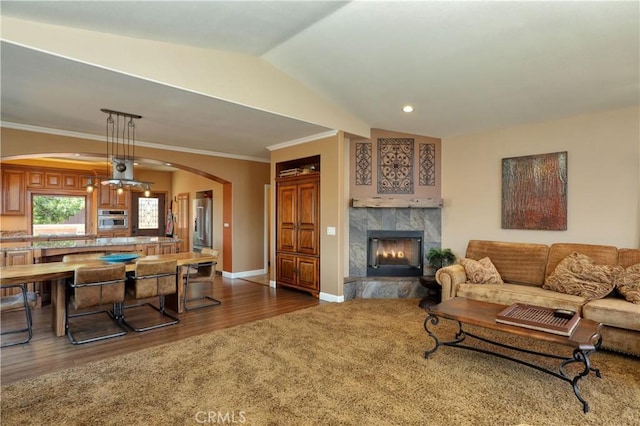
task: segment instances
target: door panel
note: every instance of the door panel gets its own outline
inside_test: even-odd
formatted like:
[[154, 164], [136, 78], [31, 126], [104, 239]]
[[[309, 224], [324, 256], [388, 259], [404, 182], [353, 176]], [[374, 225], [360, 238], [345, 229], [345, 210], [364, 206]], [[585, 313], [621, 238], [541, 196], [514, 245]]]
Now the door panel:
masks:
[[317, 249], [318, 243], [317, 226], [318, 220], [318, 202], [317, 198], [318, 194], [316, 182], [311, 182], [298, 185], [298, 221], [299, 225], [298, 230], [297, 251], [301, 253], [313, 255], [319, 254]]
[[298, 266], [297, 268], [298, 274], [298, 285], [309, 288], [313, 289], [317, 289], [318, 277], [318, 259], [316, 258], [299, 257], [297, 262]]
[[176, 216], [176, 235], [181, 241], [179, 251], [182, 252], [188, 252], [190, 247], [189, 243], [190, 215], [189, 206], [190, 208], [190, 201], [189, 193], [181, 193], [177, 195], [177, 211], [175, 212]]
[[295, 257], [290, 255], [282, 254], [277, 254], [277, 281], [287, 284], [294, 285], [295, 283]]
[[297, 185], [284, 185], [278, 187], [278, 218], [277, 222], [278, 226], [277, 232], [278, 238], [278, 244], [277, 251], [295, 251], [297, 242], [296, 239], [297, 210], [296, 202], [297, 198]]
[[[130, 219], [131, 223], [131, 232], [132, 236], [165, 236], [166, 217], [165, 202], [166, 195], [163, 193], [153, 193], [148, 197], [144, 197], [143, 192], [131, 192], [132, 202]], [[157, 209], [153, 212], [149, 210], [144, 211], [140, 211], [139, 206], [139, 199], [157, 199]], [[155, 216], [149, 220], [145, 220], [146, 223], [153, 222], [158, 226], [151, 228], [140, 229], [140, 223], [144, 218], [141, 216], [146, 214], [154, 214]]]

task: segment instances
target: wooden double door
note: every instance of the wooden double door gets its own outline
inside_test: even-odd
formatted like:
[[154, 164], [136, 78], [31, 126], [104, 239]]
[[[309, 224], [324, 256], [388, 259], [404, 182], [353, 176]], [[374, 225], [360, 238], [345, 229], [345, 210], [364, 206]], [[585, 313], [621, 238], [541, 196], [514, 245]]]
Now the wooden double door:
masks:
[[319, 210], [320, 203], [319, 194], [319, 174], [314, 174], [295, 177], [280, 178], [276, 180], [277, 191], [276, 206], [276, 276], [277, 284], [293, 287], [310, 292], [318, 297], [320, 280], [319, 263], [320, 265]]

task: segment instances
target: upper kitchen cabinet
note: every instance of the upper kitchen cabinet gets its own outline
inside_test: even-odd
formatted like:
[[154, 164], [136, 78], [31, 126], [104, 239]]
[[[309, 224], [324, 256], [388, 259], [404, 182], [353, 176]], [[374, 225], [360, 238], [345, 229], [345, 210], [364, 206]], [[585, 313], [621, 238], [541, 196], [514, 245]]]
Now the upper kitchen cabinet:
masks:
[[47, 188], [54, 189], [71, 189], [75, 190], [80, 188], [79, 183], [79, 175], [76, 173], [67, 173], [49, 172], [45, 172], [45, 184]]
[[130, 191], [123, 191], [121, 195], [117, 193], [117, 189], [106, 186], [100, 186], [99, 191], [99, 208], [107, 208], [128, 209], [129, 205]]
[[14, 170], [3, 168], [1, 175], [2, 177], [2, 215], [25, 215], [25, 172], [21, 170]]

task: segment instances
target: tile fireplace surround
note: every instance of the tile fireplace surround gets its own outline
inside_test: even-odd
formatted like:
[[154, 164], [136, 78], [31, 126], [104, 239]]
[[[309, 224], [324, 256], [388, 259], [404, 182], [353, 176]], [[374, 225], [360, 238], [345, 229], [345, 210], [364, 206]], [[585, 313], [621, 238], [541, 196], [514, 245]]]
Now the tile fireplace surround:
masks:
[[[426, 256], [430, 248], [441, 246], [441, 209], [437, 208], [357, 208], [351, 207], [349, 211], [349, 237], [350, 241], [349, 256], [349, 277], [344, 280], [344, 292], [345, 300], [357, 298], [420, 298], [426, 296], [426, 289], [419, 283], [419, 277], [367, 277], [367, 231], [372, 230], [378, 231], [385, 230], [420, 231], [424, 232], [423, 243], [423, 265], [427, 265]], [[427, 274], [429, 266], [425, 266]]]

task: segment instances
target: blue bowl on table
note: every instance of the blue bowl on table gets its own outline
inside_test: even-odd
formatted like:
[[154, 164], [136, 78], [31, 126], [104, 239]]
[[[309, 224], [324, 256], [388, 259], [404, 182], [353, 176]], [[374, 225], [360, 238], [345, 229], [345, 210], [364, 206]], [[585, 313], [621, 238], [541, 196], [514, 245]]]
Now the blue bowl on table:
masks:
[[126, 263], [131, 261], [141, 256], [140, 254], [134, 253], [113, 253], [100, 257], [100, 259], [110, 263]]

